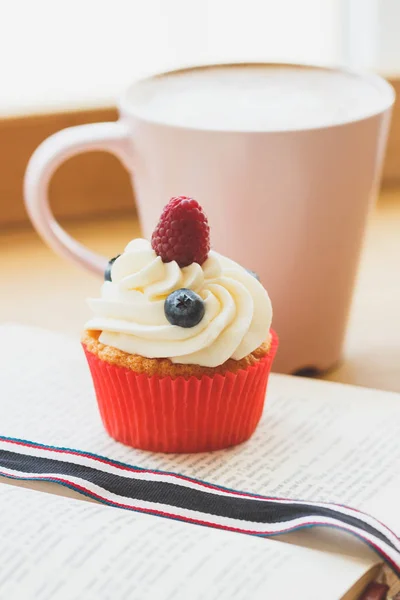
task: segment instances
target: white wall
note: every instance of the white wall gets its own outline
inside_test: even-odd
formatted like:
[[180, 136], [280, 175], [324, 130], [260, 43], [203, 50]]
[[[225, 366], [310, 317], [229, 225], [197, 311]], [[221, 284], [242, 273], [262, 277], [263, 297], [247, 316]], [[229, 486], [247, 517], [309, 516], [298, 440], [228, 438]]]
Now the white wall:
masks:
[[251, 59], [315, 62], [319, 64], [332, 64], [343, 62], [343, 0], [0, 0], [0, 113], [19, 113], [55, 108], [110, 103], [132, 79], [160, 69], [213, 60]]
[[348, 61], [353, 67], [376, 71], [387, 76], [397, 76], [400, 72], [400, 0], [349, 0], [348, 11], [349, 32], [348, 37]]

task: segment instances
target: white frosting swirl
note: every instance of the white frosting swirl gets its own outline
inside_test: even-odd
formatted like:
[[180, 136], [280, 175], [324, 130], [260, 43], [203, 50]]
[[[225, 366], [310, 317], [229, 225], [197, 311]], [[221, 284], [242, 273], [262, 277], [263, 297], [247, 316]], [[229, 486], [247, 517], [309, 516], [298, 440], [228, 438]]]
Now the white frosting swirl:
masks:
[[[112, 282], [103, 282], [100, 299], [89, 299], [88, 303], [94, 314], [93, 318], [87, 322], [85, 328], [102, 331], [99, 341], [131, 354], [137, 354], [150, 358], [168, 357], [173, 363], [195, 364], [208, 367], [216, 367], [230, 358], [239, 360], [253, 351], [267, 339], [272, 317], [271, 303], [266, 291], [259, 281], [240, 265], [213, 251], [201, 267], [197, 262], [181, 269], [175, 261], [164, 264], [146, 239], [136, 239], [129, 243], [124, 252], [113, 264], [111, 272]], [[203, 319], [193, 328], [183, 328], [169, 323], [164, 313], [164, 301], [170, 293], [181, 288], [188, 288], [196, 292], [204, 300], [205, 310]]]

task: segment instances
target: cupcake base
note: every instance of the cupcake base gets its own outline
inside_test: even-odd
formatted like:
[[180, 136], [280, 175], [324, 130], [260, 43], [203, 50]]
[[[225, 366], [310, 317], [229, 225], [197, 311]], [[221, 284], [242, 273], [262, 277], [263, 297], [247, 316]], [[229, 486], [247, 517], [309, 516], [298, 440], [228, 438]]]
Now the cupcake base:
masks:
[[212, 375], [178, 377], [150, 375], [108, 362], [95, 353], [93, 347], [83, 341], [83, 346], [92, 376], [100, 412], [105, 428], [111, 437], [118, 441], [136, 448], [155, 452], [190, 453], [223, 449], [246, 441], [254, 432], [262, 414], [268, 378], [278, 344], [277, 335], [272, 331], [268, 350], [245, 368]]

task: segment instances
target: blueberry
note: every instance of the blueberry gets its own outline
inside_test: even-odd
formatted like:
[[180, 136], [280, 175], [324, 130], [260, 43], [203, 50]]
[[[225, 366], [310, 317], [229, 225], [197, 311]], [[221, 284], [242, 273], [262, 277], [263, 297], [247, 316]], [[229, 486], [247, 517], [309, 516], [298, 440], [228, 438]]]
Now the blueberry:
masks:
[[110, 281], [111, 283], [111, 272], [112, 266], [115, 261], [120, 255], [120, 254], [114, 257], [115, 258], [110, 259], [105, 270], [104, 277], [105, 281]]
[[260, 277], [259, 276], [256, 272], [249, 269], [246, 269], [248, 273], [252, 275], [254, 277], [259, 281], [260, 281]]
[[176, 325], [185, 328], [193, 327], [201, 321], [204, 315], [205, 310], [204, 303], [200, 296], [193, 291], [189, 289], [182, 288], [171, 293], [165, 301], [164, 308], [165, 315], [167, 319], [172, 325]]

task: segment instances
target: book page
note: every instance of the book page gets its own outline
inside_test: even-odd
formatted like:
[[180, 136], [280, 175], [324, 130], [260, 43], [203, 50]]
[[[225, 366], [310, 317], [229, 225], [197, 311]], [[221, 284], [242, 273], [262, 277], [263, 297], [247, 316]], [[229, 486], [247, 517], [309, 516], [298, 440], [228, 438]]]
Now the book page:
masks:
[[283, 543], [218, 531], [203, 527], [189, 527], [185, 524], [98, 505], [3, 485], [0, 489], [0, 530], [2, 534], [0, 548], [0, 597], [43, 600], [107, 600], [116, 598], [134, 600], [174, 600], [201, 599], [208, 600], [289, 599], [320, 600], [321, 587], [329, 580], [329, 589], [323, 600], [338, 600], [370, 568], [363, 560], [348, 561], [338, 556], [331, 557], [314, 551], [291, 547]]
[[[246, 443], [234, 448], [218, 452], [192, 455], [173, 455], [153, 454], [132, 449], [110, 439], [104, 430], [98, 412], [90, 375], [79, 342], [50, 332], [13, 326], [0, 327], [2, 337], [0, 385], [0, 434], [53, 445], [73, 447], [97, 453], [144, 468], [154, 468], [174, 471], [236, 489], [268, 495], [311, 500], [322, 500], [346, 504], [370, 512], [400, 534], [400, 512], [398, 508], [400, 484], [400, 395], [343, 385], [279, 375], [271, 375], [264, 414], [255, 435]], [[300, 536], [308, 542], [319, 538], [323, 544], [327, 534], [310, 535], [305, 532]], [[338, 545], [343, 547], [343, 536], [339, 536]]]

